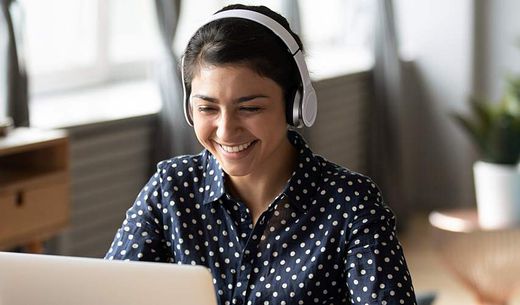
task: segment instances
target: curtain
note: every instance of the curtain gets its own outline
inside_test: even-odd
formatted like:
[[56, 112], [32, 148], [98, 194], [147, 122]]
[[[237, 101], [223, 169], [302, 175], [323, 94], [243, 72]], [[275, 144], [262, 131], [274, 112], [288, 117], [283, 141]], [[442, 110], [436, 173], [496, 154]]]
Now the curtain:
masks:
[[181, 7], [181, 0], [155, 0], [156, 10], [161, 43], [161, 53], [156, 69], [156, 76], [162, 100], [162, 109], [159, 115], [156, 142], [154, 146], [154, 162], [166, 159], [177, 155], [190, 154], [196, 153], [200, 148], [197, 144], [194, 132], [185, 120], [183, 109], [183, 92], [178, 61], [173, 52], [173, 44]]
[[401, 221], [398, 223], [403, 224], [407, 215], [407, 198], [403, 185], [401, 131], [403, 105], [402, 68], [399, 56], [398, 40], [394, 18], [393, 0], [376, 1], [375, 38], [375, 62], [373, 71], [374, 89], [374, 97], [370, 115], [369, 162], [369, 174], [382, 190], [385, 200]]
[[4, 110], [0, 112], [0, 116], [4, 116], [11, 117], [16, 127], [29, 125], [28, 96], [28, 84], [24, 61], [23, 34], [23, 13], [18, 3], [14, 0], [0, 0], [1, 5], [0, 24], [0, 106]]
[[282, 1], [282, 14], [288, 21], [291, 27], [291, 28], [296, 34], [301, 35], [301, 22], [299, 5], [298, 0], [284, 0], [286, 1]]

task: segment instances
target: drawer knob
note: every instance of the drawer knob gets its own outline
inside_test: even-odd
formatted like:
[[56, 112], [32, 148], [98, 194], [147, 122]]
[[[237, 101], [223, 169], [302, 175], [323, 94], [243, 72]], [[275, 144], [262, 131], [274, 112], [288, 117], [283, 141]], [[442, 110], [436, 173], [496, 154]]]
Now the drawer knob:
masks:
[[19, 207], [23, 206], [24, 202], [24, 199], [23, 192], [20, 191], [16, 193], [15, 203], [17, 207]]

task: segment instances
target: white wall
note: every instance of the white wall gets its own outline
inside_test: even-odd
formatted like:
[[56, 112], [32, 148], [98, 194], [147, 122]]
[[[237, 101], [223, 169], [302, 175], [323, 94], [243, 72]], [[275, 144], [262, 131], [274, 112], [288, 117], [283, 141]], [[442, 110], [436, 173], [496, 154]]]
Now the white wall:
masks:
[[476, 0], [477, 17], [475, 21], [478, 33], [475, 50], [476, 59], [475, 66], [475, 91], [481, 95], [496, 100], [500, 98], [502, 94], [504, 85], [504, 78], [511, 73], [515, 73], [520, 74], [520, 18], [517, 16], [520, 11], [520, 1], [514, 0], [486, 1], [482, 0]]
[[410, 98], [406, 101], [405, 128], [404, 137], [406, 145], [404, 169], [406, 189], [412, 204], [428, 208], [440, 207], [467, 206], [474, 204], [474, 199], [471, 166], [474, 159], [474, 152], [467, 138], [449, 116], [450, 111], [465, 109], [468, 95], [472, 92], [473, 52], [473, 17], [474, 3], [470, 0], [395, 0], [396, 17], [403, 53], [413, 60], [405, 69], [405, 79]]

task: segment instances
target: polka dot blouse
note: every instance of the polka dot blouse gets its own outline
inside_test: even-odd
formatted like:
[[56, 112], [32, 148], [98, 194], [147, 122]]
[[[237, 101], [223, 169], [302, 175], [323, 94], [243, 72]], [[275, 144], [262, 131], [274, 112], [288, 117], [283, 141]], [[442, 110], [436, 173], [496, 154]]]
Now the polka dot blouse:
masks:
[[369, 178], [329, 162], [312, 152], [298, 133], [289, 130], [288, 137], [299, 152], [297, 167], [282, 193], [272, 202], [254, 226], [248, 209], [244, 203], [233, 198], [225, 188], [225, 174], [215, 158], [206, 150], [196, 156], [182, 156], [158, 163], [156, 172], [139, 194], [133, 206], [127, 212], [126, 217], [105, 258], [156, 261], [207, 266], [211, 270], [219, 305], [236, 304], [416, 304], [414, 290], [402, 249], [396, 237], [394, 215], [384, 203], [377, 187]]

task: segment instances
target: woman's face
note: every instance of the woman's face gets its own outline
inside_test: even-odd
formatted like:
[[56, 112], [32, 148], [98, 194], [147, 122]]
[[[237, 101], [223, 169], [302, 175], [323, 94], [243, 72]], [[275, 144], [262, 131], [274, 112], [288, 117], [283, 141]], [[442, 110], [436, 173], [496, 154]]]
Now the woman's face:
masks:
[[280, 158], [285, 158], [287, 149], [286, 145], [290, 145], [286, 135], [287, 129], [285, 114], [285, 106], [282, 88], [273, 80], [261, 76], [246, 66], [242, 65], [234, 65], [214, 66], [202, 65], [192, 81], [190, 100], [195, 132], [199, 142], [215, 156], [226, 173], [231, 176], [244, 176], [264, 173], [272, 165], [280, 164]]

